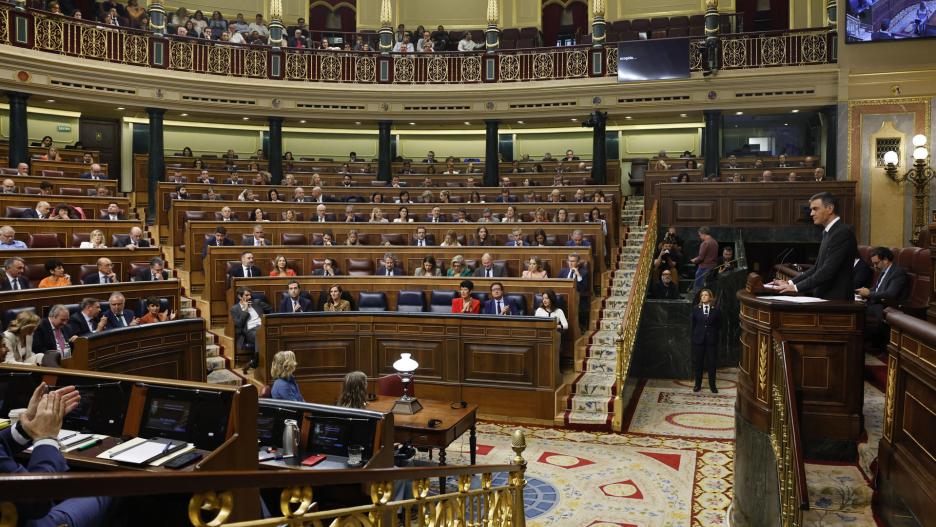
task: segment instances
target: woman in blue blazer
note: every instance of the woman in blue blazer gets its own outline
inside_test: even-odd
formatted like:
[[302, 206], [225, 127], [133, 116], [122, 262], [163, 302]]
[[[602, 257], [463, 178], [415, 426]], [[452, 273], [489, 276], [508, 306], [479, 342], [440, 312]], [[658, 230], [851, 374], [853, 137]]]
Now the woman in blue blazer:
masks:
[[712, 393], [718, 393], [716, 385], [716, 369], [717, 347], [719, 336], [721, 314], [720, 309], [714, 303], [714, 297], [712, 291], [704, 288], [700, 293], [699, 302], [692, 310], [691, 320], [692, 364], [694, 379], [694, 393], [701, 390], [703, 366], [708, 373], [709, 386]]

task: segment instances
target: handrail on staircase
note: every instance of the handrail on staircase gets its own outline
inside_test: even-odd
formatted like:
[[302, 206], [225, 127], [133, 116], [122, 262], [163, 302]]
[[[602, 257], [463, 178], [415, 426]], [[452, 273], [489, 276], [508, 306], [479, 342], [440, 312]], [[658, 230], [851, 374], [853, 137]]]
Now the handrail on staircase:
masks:
[[809, 509], [809, 498], [805, 470], [805, 464], [799, 416], [799, 403], [793, 373], [793, 353], [788, 347], [786, 341], [780, 342], [775, 337], [773, 341], [774, 363], [771, 387], [771, 414], [770, 441], [775, 457], [780, 494], [781, 526], [786, 527], [798, 527], [802, 525], [802, 511]]
[[655, 201], [652, 207], [645, 217], [646, 232], [643, 245], [640, 252], [627, 303], [618, 332], [616, 343], [617, 349], [615, 371], [617, 389], [614, 397], [612, 423], [613, 431], [621, 432], [623, 427], [624, 402], [622, 398], [623, 388], [628, 371], [648, 285], [651, 265], [656, 243], [658, 224], [658, 201]]

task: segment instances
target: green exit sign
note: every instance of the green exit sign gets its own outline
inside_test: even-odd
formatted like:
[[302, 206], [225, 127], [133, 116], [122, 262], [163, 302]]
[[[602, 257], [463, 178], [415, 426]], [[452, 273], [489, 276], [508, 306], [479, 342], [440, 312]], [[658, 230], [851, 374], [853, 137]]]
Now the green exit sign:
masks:
[[60, 132], [71, 132], [72, 128], [68, 125], [58, 125], [57, 127], [57, 131]]

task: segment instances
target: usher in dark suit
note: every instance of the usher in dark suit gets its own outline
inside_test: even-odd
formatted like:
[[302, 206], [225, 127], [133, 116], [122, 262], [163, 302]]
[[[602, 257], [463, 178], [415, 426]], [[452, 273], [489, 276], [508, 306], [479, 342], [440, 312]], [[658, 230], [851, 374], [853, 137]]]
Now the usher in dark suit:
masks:
[[703, 365], [708, 373], [709, 385], [713, 390], [716, 385], [715, 381], [717, 348], [719, 336], [721, 312], [718, 307], [710, 304], [708, 316], [705, 313], [702, 304], [693, 307], [691, 319], [692, 363], [695, 387], [700, 389], [702, 381]]
[[829, 300], [838, 300], [851, 301], [854, 297], [854, 260], [858, 254], [856, 237], [851, 227], [844, 224], [844, 220], [838, 218], [828, 231], [824, 233], [815, 265], [806, 271], [792, 279], [799, 293]]

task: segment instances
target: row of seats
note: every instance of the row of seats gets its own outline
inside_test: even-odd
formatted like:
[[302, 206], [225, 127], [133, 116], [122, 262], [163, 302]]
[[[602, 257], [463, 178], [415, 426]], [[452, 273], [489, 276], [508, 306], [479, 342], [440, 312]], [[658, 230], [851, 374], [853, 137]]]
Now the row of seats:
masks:
[[[28, 248], [42, 249], [55, 248], [65, 248], [62, 243], [59, 233], [30, 233], [26, 242]], [[71, 243], [70, 248], [79, 248], [82, 242], [90, 242], [90, 233], [73, 233], [71, 237]], [[110, 247], [124, 246], [129, 238], [129, 234], [113, 234], [111, 237]]]
[[[220, 212], [198, 211], [185, 211], [183, 220], [187, 222], [192, 221], [222, 221], [223, 217]], [[384, 211], [384, 218], [392, 219], [396, 208], [400, 204], [364, 204], [368, 206], [379, 207]], [[517, 216], [521, 221], [517, 223], [530, 223], [535, 221], [535, 210], [525, 212], [517, 212]], [[421, 215], [413, 213], [411, 216], [415, 222], [433, 222], [430, 214]], [[579, 214], [574, 212], [568, 212], [569, 222], [585, 221], [586, 218], [579, 218]], [[355, 222], [363, 223], [368, 221], [369, 215], [355, 213]], [[448, 217], [448, 215], [440, 214], [440, 222], [454, 222], [458, 219]], [[302, 211], [296, 210], [296, 221], [304, 221], [305, 216]], [[492, 217], [496, 222], [500, 222], [503, 214], [499, 213], [492, 213]], [[466, 213], [466, 222], [477, 222], [477, 219]], [[505, 207], [511, 204], [493, 203], [492, 206]], [[556, 208], [562, 208], [562, 203], [556, 203]], [[241, 221], [251, 221], [250, 218], [240, 218]], [[262, 209], [262, 202], [258, 202], [257, 207]], [[7, 207], [8, 211], [18, 207]], [[18, 215], [12, 216], [8, 214], [7, 217], [21, 217]], [[551, 211], [547, 211], [547, 220], [549, 217]], [[285, 220], [285, 211], [281, 215]], [[312, 204], [304, 204], [309, 207]]]
[[[49, 275], [44, 263], [27, 263], [24, 274], [29, 282], [31, 288], [35, 288], [41, 280]], [[145, 261], [139, 262], [130, 262], [129, 269], [125, 277], [123, 275], [117, 264], [114, 265], [114, 272], [117, 274], [120, 281], [136, 281], [136, 278], [141, 272], [149, 270], [149, 262]], [[81, 285], [86, 276], [99, 272], [96, 264], [81, 264], [76, 278], [73, 274], [72, 281], [74, 285]], [[66, 264], [66, 269], [71, 265]]]
[[[4, 330], [21, 312], [31, 312], [41, 317], [35, 306], [24, 307], [9, 309], [3, 314], [2, 321]], [[127, 305], [126, 308], [132, 310], [137, 317], [141, 317], [147, 312], [146, 307], [146, 299], [141, 298], [136, 306]], [[102, 315], [103, 316], [110, 312], [110, 306], [107, 298], [99, 299]], [[70, 316], [80, 311], [80, 304], [74, 304], [64, 304], [69, 311]], [[164, 312], [170, 309], [169, 299], [160, 298], [160, 311]]]
[[[11, 206], [7, 206], [4, 212], [4, 216], [8, 218], [22, 218], [24, 212], [31, 209], [31, 207]], [[104, 209], [99, 209], [99, 213], [98, 217], [104, 218], [108, 215], [108, 211], [105, 207]], [[118, 209], [118, 214], [122, 217], [126, 216], [124, 209]], [[50, 199], [46, 199], [46, 201], [55, 201]], [[84, 213], [87, 217], [88, 210]], [[53, 210], [56, 204], [52, 204]]]
[[[39, 175], [43, 177], [56, 178], [68, 177], [63, 170], [41, 169]], [[15, 168], [0, 168], [0, 175], [17, 175], [19, 171]], [[26, 193], [30, 193], [28, 190]], [[81, 194], [79, 191], [79, 195]]]
[[[55, 196], [83, 196], [96, 197], [98, 194], [98, 188], [89, 188], [85, 189], [72, 187], [60, 187], [57, 189], [53, 189]], [[40, 195], [43, 190], [39, 187], [25, 186], [20, 189], [14, 189], [14, 194], [19, 193], [29, 195]]]
[[[930, 250], [917, 247], [905, 247], [901, 248], [892, 248], [895, 258], [894, 263], [906, 271], [910, 279], [909, 290], [905, 292], [906, 296], [901, 304], [897, 307], [906, 313], [917, 317], [924, 318], [932, 289], [932, 262]], [[859, 256], [871, 267], [870, 254], [872, 247], [861, 245], [859, 249]], [[874, 281], [876, 282], [878, 272], [874, 270]]]
[[[387, 233], [359, 233], [358, 238], [363, 246], [403, 246], [416, 245], [415, 234], [385, 232]], [[310, 233], [283, 233], [280, 244], [291, 246], [302, 246], [309, 245], [320, 246], [324, 244], [324, 232], [312, 232]], [[457, 231], [456, 238], [460, 245], [475, 247], [480, 246], [475, 236], [467, 236], [463, 233]], [[494, 246], [506, 246], [510, 239], [508, 234], [490, 234], [489, 237], [494, 240]], [[248, 246], [253, 245], [253, 233], [243, 233], [241, 237], [241, 245]], [[546, 234], [546, 245], [551, 246], [560, 245], [557, 234]], [[431, 234], [427, 234], [427, 246], [435, 246], [442, 241]], [[583, 238], [590, 245], [595, 245], [595, 236], [583, 233]], [[522, 235], [525, 245], [532, 245], [533, 233]], [[346, 240], [338, 239], [333, 241], [333, 245], [344, 245]], [[206, 234], [204, 239], [212, 241], [215, 239], [214, 234]], [[583, 251], [590, 247], [582, 247]]]

